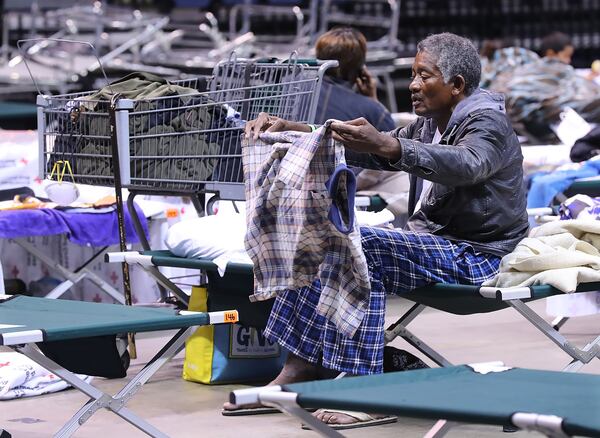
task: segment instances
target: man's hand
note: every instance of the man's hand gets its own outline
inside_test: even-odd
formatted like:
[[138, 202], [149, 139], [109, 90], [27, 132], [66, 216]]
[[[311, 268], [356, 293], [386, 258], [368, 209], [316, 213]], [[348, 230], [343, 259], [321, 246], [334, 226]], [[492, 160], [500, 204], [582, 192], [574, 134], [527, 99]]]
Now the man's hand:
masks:
[[364, 95], [373, 99], [377, 101], [377, 85], [376, 81], [367, 69], [364, 66], [356, 80], [356, 85], [360, 94]]
[[279, 132], [288, 130], [292, 130], [304, 132], [310, 132], [311, 130], [309, 126], [304, 124], [288, 121], [284, 119], [261, 112], [256, 119], [247, 122], [245, 126], [245, 138], [250, 139], [257, 140], [260, 133], [264, 131], [269, 132]]
[[261, 112], [256, 119], [247, 122], [244, 129], [246, 138], [252, 137], [253, 140], [257, 140], [261, 132], [266, 131], [276, 132], [285, 130], [285, 120], [274, 116], [271, 116], [265, 112]]
[[380, 132], [364, 118], [359, 118], [346, 122], [332, 122], [330, 126], [332, 133], [332, 137], [336, 140], [341, 142], [349, 149], [363, 153], [373, 153], [392, 160], [399, 160], [401, 155], [401, 149], [398, 139]]

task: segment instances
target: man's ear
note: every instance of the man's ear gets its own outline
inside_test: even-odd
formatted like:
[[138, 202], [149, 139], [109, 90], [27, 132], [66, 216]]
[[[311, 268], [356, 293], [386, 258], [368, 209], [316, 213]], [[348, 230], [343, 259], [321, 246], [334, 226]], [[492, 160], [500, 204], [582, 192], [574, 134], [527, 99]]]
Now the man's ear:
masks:
[[452, 91], [452, 95], [454, 96], [458, 96], [463, 93], [464, 93], [465, 87], [465, 80], [463, 76], [462, 75], [458, 75], [454, 77], [452, 84], [453, 86]]

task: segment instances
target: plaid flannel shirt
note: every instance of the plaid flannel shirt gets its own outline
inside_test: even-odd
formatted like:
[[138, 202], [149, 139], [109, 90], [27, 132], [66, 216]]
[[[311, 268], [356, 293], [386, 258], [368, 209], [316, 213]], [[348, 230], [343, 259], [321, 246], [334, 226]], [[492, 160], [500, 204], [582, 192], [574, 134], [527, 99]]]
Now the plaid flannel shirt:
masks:
[[345, 163], [343, 146], [331, 139], [327, 124], [309, 134], [296, 132], [264, 133], [256, 143], [242, 145], [248, 230], [245, 239], [246, 250], [254, 264], [254, 294], [251, 301], [266, 300], [286, 290], [292, 290], [311, 285], [317, 277], [321, 280], [322, 290], [316, 311], [332, 322], [342, 334], [352, 337], [364, 317], [370, 294], [369, 271], [361, 245], [359, 228], [355, 222], [348, 234], [339, 231], [327, 217], [332, 203], [348, 206], [348, 192], [343, 177], [331, 196], [326, 183], [338, 165]]

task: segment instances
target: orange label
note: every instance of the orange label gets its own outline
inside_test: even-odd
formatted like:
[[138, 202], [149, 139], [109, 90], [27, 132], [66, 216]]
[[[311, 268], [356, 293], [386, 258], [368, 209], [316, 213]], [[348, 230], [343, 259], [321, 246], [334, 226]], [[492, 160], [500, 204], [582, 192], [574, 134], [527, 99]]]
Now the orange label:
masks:
[[225, 322], [234, 323], [238, 321], [238, 312], [236, 311], [225, 311], [224, 314], [224, 320]]
[[170, 208], [166, 210], [166, 214], [165, 212], [167, 218], [170, 219], [178, 217], [178, 210], [173, 208]]

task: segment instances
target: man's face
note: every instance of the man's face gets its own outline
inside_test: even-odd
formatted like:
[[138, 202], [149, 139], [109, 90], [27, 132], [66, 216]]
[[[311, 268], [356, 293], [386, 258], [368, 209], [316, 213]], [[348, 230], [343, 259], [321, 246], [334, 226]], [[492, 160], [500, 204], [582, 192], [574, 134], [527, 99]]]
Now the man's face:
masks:
[[420, 51], [416, 55], [412, 69], [412, 80], [409, 86], [414, 112], [420, 116], [436, 118], [450, 113], [452, 109], [453, 102], [452, 97], [453, 83], [445, 83], [442, 74], [436, 64], [435, 59], [428, 53], [424, 51]]

